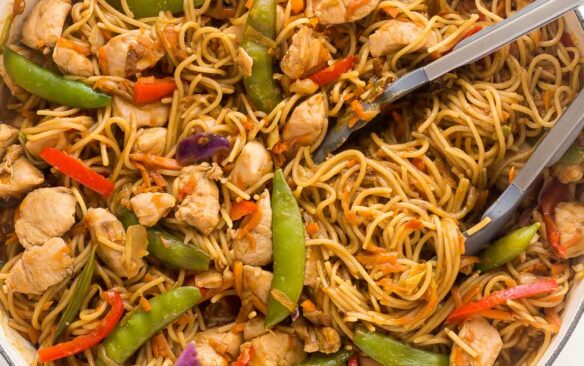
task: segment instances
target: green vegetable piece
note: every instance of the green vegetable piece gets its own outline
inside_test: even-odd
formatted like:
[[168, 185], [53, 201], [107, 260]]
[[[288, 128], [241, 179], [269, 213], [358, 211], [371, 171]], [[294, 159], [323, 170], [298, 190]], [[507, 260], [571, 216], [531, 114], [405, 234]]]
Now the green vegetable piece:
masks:
[[[210, 258], [204, 251], [192, 245], [186, 244], [179, 238], [158, 227], [147, 228], [148, 238], [148, 253], [160, 261], [168, 267], [177, 269], [194, 270], [206, 270], [209, 268]], [[120, 206], [116, 210], [121, 222], [126, 229], [131, 226], [140, 224], [134, 212]]]
[[353, 352], [344, 349], [332, 354], [328, 354], [316, 353], [312, 354], [310, 358], [299, 365], [300, 366], [345, 366], [347, 361], [353, 354]]
[[8, 47], [4, 47], [3, 53], [5, 69], [15, 84], [21, 87], [34, 95], [51, 102], [75, 108], [92, 109], [104, 107], [110, 104], [112, 98], [105, 94], [95, 91], [88, 85], [80, 81], [68, 80], [34, 63], [13, 51]]
[[355, 345], [369, 356], [380, 363], [385, 366], [449, 366], [449, 356], [422, 350], [414, 348], [399, 341], [390, 336], [375, 332], [369, 332], [364, 329], [358, 328], [354, 335], [354, 340]]
[[[183, 7], [184, 1], [182, 0], [127, 0], [128, 7], [132, 11], [134, 18], [138, 19], [150, 17], [157, 17], [161, 11], [169, 11], [173, 14], [178, 14], [183, 13], [184, 9]], [[118, 10], [123, 13], [123, 9], [120, 0], [108, 0], [109, 3]], [[199, 7], [203, 4], [204, 0], [194, 0], [194, 7]]]
[[151, 310], [146, 312], [140, 309], [126, 315], [102, 343], [106, 356], [113, 361], [122, 364], [126, 361], [147, 341], [155, 334], [177, 319], [184, 313], [199, 303], [201, 299], [200, 291], [195, 287], [186, 286], [174, 289], [149, 299]]
[[[274, 258], [273, 269], [273, 277], [271, 288], [279, 291], [286, 295], [292, 302], [297, 303], [303, 288], [305, 263], [305, 248], [304, 227], [296, 199], [286, 182], [281, 170], [277, 170], [273, 182], [271, 205], [272, 209], [273, 253]], [[266, 327], [271, 328], [290, 315], [290, 311], [270, 295], [265, 323]]]
[[483, 272], [485, 272], [509, 262], [522, 252], [526, 250], [530, 242], [537, 232], [541, 225], [540, 223], [536, 223], [529, 226], [518, 229], [499, 239], [489, 246], [481, 253], [478, 268]]
[[96, 246], [93, 246], [92, 250], [89, 258], [78, 278], [76, 285], [73, 291], [73, 295], [62, 314], [60, 319], [53, 339], [55, 342], [70, 323], [78, 314], [82, 305], [83, 301], [89, 290], [93, 276], [96, 264], [95, 256]]
[[561, 158], [558, 162], [562, 164], [571, 165], [578, 165], [584, 163], [584, 148], [580, 147], [575, 144], [573, 144], [566, 152]]
[[244, 85], [248, 96], [255, 107], [266, 113], [271, 112], [274, 107], [282, 100], [281, 93], [273, 76], [272, 56], [268, 52], [269, 48], [264, 44], [259, 43], [257, 39], [250, 38], [250, 32], [247, 28], [252, 28], [266, 37], [273, 40], [275, 36], [276, 22], [276, 0], [255, 0], [250, 10], [243, 36], [242, 47], [253, 60], [252, 72], [251, 76], [243, 78]]

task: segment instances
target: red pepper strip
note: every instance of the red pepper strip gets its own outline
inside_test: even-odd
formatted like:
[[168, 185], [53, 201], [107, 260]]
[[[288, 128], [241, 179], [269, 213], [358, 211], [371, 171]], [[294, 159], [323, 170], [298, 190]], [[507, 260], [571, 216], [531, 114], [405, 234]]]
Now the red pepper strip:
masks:
[[359, 364], [358, 356], [356, 355], [354, 355], [350, 357], [347, 363], [347, 366], [358, 366]]
[[134, 89], [134, 102], [138, 104], [154, 102], [159, 100], [172, 94], [176, 88], [176, 85], [173, 79], [168, 78], [162, 79], [157, 79], [153, 77], [140, 77], [136, 83]]
[[566, 249], [561, 246], [560, 239], [560, 234], [555, 222], [555, 209], [558, 203], [566, 200], [568, 195], [568, 185], [563, 184], [557, 180], [555, 178], [543, 191], [540, 197], [540, 206], [546, 228], [547, 239], [549, 243], [562, 257], [566, 257], [567, 254]]
[[335, 81], [344, 73], [351, 69], [356, 61], [356, 57], [353, 55], [347, 57], [342, 60], [335, 63], [309, 76], [310, 79], [320, 86], [328, 84]]
[[475, 34], [481, 31], [484, 28], [481, 26], [475, 26], [475, 27], [469, 30], [464, 36], [461, 40], [463, 40], [470, 37]]
[[241, 201], [239, 202], [235, 202], [232, 206], [229, 214], [230, 218], [234, 221], [241, 219], [243, 217], [256, 212], [258, 209], [257, 203], [250, 201]]
[[238, 358], [234, 364], [232, 365], [235, 366], [245, 366], [253, 359], [254, 353], [254, 348], [251, 344], [247, 349], [242, 350]]
[[484, 298], [475, 302], [461, 305], [452, 312], [446, 320], [446, 323], [455, 323], [477, 314], [483, 311], [491, 309], [498, 305], [505, 303], [508, 300], [513, 300], [551, 292], [557, 289], [558, 285], [556, 281], [552, 279], [548, 280], [543, 280], [529, 284], [516, 286], [511, 288], [495, 292]]
[[82, 162], [55, 148], [47, 147], [41, 151], [40, 156], [49, 164], [55, 168], [60, 172], [68, 176], [74, 180], [84, 185], [94, 191], [104, 196], [110, 196], [114, 189], [114, 184], [99, 174], [87, 167]]
[[96, 328], [89, 333], [78, 337], [70, 341], [61, 343], [50, 347], [42, 348], [38, 352], [40, 362], [47, 362], [67, 357], [79, 353], [92, 347], [101, 342], [114, 328], [122, 316], [124, 308], [122, 299], [119, 293], [112, 291], [102, 292], [101, 296], [112, 308]]

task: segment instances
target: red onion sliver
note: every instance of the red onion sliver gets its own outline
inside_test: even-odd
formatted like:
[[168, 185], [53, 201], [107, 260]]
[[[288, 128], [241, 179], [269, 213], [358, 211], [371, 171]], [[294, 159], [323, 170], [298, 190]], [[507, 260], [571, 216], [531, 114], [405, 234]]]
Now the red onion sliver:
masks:
[[181, 353], [176, 361], [174, 366], [201, 366], [197, 358], [197, 352], [194, 343], [190, 342]]
[[216, 154], [220, 152], [226, 152], [231, 150], [231, 143], [223, 136], [211, 133], [196, 133], [180, 141], [177, 147], [176, 158], [180, 164], [184, 166], [203, 161], [208, 160]]

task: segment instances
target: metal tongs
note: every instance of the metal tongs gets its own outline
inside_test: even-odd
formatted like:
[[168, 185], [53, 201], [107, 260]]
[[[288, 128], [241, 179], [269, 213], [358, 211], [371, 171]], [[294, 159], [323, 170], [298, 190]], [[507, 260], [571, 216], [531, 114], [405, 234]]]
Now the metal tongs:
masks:
[[[382, 105], [396, 101], [409, 93], [459, 67], [468, 64], [481, 58], [520, 37], [548, 23], [577, 8], [584, 0], [537, 0], [518, 11], [512, 16], [496, 24], [486, 28], [457, 44], [450, 53], [427, 65], [419, 68], [405, 75], [389, 85], [375, 101], [363, 103], [363, 110], [379, 112]], [[327, 154], [339, 148], [348, 138], [351, 134], [365, 126], [367, 122], [360, 119], [350, 127], [350, 121], [356, 117], [350, 112], [337, 119], [336, 125], [329, 130], [321, 145], [313, 154], [313, 161], [322, 162]]]

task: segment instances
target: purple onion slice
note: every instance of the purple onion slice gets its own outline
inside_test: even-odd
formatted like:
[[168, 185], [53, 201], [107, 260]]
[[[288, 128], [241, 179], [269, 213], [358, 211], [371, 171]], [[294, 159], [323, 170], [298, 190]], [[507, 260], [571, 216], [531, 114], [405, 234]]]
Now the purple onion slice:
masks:
[[211, 133], [196, 133], [180, 141], [177, 147], [176, 157], [179, 163], [184, 166], [199, 162], [208, 160], [219, 152], [228, 152], [231, 148], [230, 142], [223, 136]]
[[187, 345], [177, 359], [174, 366], [201, 366], [197, 358], [197, 352], [194, 343], [190, 341]]

